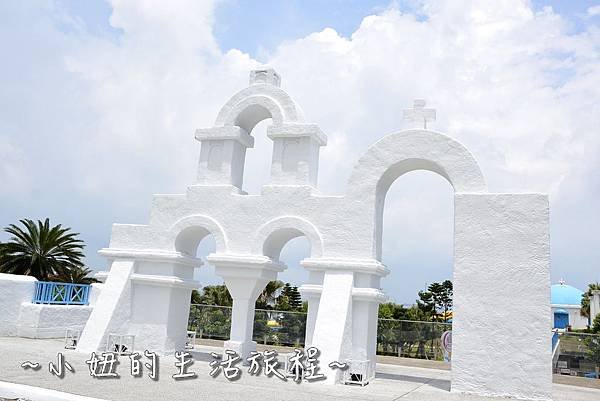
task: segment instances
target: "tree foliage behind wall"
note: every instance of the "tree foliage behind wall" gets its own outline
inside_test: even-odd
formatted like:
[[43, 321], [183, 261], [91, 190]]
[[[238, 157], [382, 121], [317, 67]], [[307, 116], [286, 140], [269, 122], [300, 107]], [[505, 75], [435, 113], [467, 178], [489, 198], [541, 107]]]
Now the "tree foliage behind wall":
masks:
[[600, 283], [589, 283], [588, 288], [582, 297], [580, 311], [581, 315], [589, 318], [590, 316], [590, 301], [592, 297], [592, 291], [599, 290], [600, 290]]
[[446, 280], [441, 283], [435, 282], [429, 285], [427, 289], [418, 293], [419, 298], [417, 301], [417, 306], [429, 320], [445, 322], [449, 321], [449, 313], [452, 309], [453, 303], [452, 299], [453, 295], [453, 285], [450, 280]]
[[0, 244], [0, 272], [3, 273], [32, 276], [41, 281], [55, 281], [84, 284], [88, 284], [97, 281], [91, 277], [92, 271], [84, 267], [83, 258], [84, 242], [78, 238], [79, 234], [72, 232], [70, 228], [59, 225], [51, 226], [50, 221], [47, 217], [43, 222], [39, 220], [35, 222], [29, 219], [20, 219], [20, 225], [12, 224], [5, 228], [5, 232], [11, 235], [8, 241]]

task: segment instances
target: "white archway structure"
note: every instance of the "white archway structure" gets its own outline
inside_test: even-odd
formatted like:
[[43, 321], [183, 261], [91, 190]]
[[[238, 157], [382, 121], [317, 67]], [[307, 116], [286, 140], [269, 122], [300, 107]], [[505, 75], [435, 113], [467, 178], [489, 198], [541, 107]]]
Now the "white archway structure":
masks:
[[[387, 136], [375, 143], [355, 165], [345, 196], [324, 196], [316, 190], [319, 149], [327, 140], [316, 124], [306, 123], [299, 107], [279, 88], [280, 78], [274, 70], [266, 68], [251, 72], [250, 86], [233, 96], [221, 110], [213, 127], [196, 131], [201, 147], [197, 182], [181, 195], [155, 195], [149, 225], [114, 225], [109, 248], [100, 251], [109, 259], [110, 269], [104, 288], [83, 333], [78, 349], [87, 352], [102, 348], [108, 332], [135, 333], [137, 346], [167, 353], [183, 347], [191, 289], [200, 285], [192, 281], [192, 269], [201, 263], [193, 257], [198, 242], [210, 233], [216, 237], [217, 249], [208, 258], [228, 286], [234, 301], [230, 339], [224, 346], [247, 356], [257, 345], [251, 340], [255, 300], [265, 285], [286, 267], [278, 260], [282, 246], [292, 238], [303, 235], [311, 242], [311, 257], [301, 262], [309, 272], [309, 282], [300, 288], [309, 303], [306, 342], [321, 349], [321, 367], [332, 383], [338, 380], [337, 372], [326, 367], [332, 360], [367, 360], [374, 369], [378, 304], [386, 299], [379, 282], [390, 270], [380, 262], [383, 205], [388, 188], [395, 179], [411, 170], [424, 169], [439, 173], [453, 185], [455, 196], [455, 235], [452, 391], [536, 399], [551, 399], [548, 206], [546, 194], [490, 194], [475, 159], [461, 144], [445, 135], [425, 129], [406, 130]], [[246, 147], [253, 147], [252, 128], [264, 118], [273, 118], [267, 134], [274, 141], [270, 184], [263, 186], [261, 195], [247, 195], [241, 190]], [[511, 316], [511, 326], [501, 325], [507, 313]]]

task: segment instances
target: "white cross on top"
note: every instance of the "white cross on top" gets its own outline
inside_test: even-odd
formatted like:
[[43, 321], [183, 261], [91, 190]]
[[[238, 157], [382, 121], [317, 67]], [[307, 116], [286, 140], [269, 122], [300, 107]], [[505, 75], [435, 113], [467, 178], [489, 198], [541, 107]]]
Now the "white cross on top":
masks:
[[403, 111], [404, 119], [415, 122], [423, 122], [424, 129], [427, 129], [427, 121], [436, 121], [436, 110], [432, 108], [425, 108], [426, 102], [424, 99], [415, 99], [414, 102], [413, 108], [409, 109], [406, 109]]

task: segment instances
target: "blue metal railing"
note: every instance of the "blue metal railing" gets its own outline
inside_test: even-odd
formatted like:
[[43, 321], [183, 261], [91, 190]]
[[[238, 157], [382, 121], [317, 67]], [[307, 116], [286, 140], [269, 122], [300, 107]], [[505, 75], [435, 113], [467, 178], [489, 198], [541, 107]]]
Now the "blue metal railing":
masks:
[[84, 284], [63, 283], [55, 282], [45, 282], [37, 281], [36, 286], [33, 303], [44, 304], [78, 305], [87, 305], [89, 302], [90, 285]]

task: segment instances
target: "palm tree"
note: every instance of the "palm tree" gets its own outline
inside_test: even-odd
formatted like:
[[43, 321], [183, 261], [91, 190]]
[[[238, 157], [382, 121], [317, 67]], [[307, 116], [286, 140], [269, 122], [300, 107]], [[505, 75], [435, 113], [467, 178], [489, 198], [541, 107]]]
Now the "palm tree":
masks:
[[84, 245], [83, 241], [77, 238], [78, 233], [69, 232], [71, 228], [62, 228], [61, 224], [51, 227], [48, 217], [44, 222], [38, 220], [37, 224], [29, 219], [23, 219], [19, 221], [25, 228], [12, 224], [3, 230], [12, 235], [8, 242], [1, 244], [0, 257], [0, 272], [5, 273], [35, 276], [38, 280], [47, 280], [52, 276], [63, 274], [70, 270], [81, 269], [84, 265], [82, 260], [84, 256], [82, 252]]
[[90, 284], [100, 282], [92, 276], [93, 271], [87, 268], [82, 267], [78, 267], [65, 270], [57, 275], [49, 277], [49, 280], [58, 282], [80, 284]]
[[232, 299], [230, 293], [225, 285], [210, 285], [206, 286], [202, 289], [202, 293], [198, 300], [200, 304], [208, 305], [221, 306], [232, 306]]
[[582, 296], [580, 312], [582, 316], [589, 317], [590, 317], [590, 300], [592, 297], [592, 291], [596, 290], [600, 290], [600, 283], [590, 283], [586, 292]]
[[266, 287], [264, 289], [257, 299], [255, 305], [256, 308], [261, 309], [268, 309], [276, 303], [277, 299], [276, 295], [277, 291], [283, 287], [284, 283], [279, 280], [275, 280], [267, 283]]

